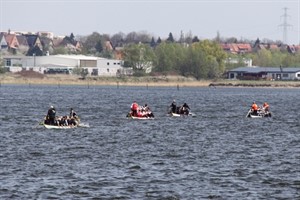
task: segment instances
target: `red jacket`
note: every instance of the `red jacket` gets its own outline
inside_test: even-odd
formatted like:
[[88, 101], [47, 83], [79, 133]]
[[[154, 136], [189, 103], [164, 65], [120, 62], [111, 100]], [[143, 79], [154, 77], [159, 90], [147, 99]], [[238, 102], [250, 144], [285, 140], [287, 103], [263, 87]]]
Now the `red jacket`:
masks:
[[132, 110], [138, 110], [138, 104], [137, 103], [133, 103], [131, 107]]

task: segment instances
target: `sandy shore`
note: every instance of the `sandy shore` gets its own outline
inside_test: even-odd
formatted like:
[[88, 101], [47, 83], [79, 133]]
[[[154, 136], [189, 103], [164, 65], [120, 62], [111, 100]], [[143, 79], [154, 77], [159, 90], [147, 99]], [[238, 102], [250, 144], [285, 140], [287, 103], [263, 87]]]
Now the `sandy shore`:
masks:
[[188, 78], [179, 76], [175, 76], [135, 77], [126, 77], [122, 78], [110, 77], [87, 77], [84, 81], [81, 77], [73, 75], [37, 75], [15, 74], [7, 73], [5, 74], [0, 74], [0, 84], [4, 85], [7, 84], [15, 84], [42, 85], [84, 85], [91, 86], [95, 85], [120, 86], [137, 86], [156, 87], [160, 86], [165, 87], [228, 87], [300, 87], [300, 81], [247, 81], [220, 80], [196, 80], [192, 78]]

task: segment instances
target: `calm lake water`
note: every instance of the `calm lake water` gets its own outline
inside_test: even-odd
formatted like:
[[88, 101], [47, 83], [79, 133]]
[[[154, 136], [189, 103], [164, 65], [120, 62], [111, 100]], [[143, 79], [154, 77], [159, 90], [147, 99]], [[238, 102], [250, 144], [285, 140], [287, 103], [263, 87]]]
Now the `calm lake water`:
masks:
[[[136, 87], [74, 86], [33, 86], [0, 85], [0, 137], [0, 199], [227, 199], [300, 199], [300, 89], [260, 88], [191, 88], [161, 87]], [[50, 105], [55, 105], [58, 115], [68, 114], [70, 107], [73, 107], [83, 122], [89, 124], [90, 128], [80, 128], [65, 130], [49, 130], [37, 125], [46, 114]], [[133, 99], [142, 104], [148, 103], [156, 118], [152, 120], [131, 120], [125, 118]], [[177, 104], [188, 103], [196, 117], [190, 118], [172, 118], [166, 116], [167, 109], [173, 99], [177, 99]], [[273, 118], [256, 119], [244, 118], [254, 100], [261, 105], [265, 100], [269, 103], [273, 114]]]

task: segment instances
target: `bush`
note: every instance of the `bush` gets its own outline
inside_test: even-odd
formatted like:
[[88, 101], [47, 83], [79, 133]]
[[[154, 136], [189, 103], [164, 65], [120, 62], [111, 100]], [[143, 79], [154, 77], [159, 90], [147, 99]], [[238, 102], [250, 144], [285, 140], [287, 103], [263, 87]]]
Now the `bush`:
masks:
[[3, 74], [7, 72], [8, 71], [7, 68], [6, 68], [2, 66], [0, 66], [0, 74]]
[[133, 76], [140, 77], [148, 75], [142, 70], [136, 70], [138, 71], [134, 71]]

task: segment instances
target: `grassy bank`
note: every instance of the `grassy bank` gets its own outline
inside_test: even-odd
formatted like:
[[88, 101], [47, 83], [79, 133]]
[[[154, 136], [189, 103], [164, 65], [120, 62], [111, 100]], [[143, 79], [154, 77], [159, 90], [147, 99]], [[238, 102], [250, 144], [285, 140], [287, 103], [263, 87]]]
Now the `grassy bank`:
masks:
[[96, 85], [129, 86], [145, 86], [149, 87], [153, 86], [172, 87], [300, 87], [300, 81], [252, 81], [230, 80], [221, 79], [219, 80], [195, 80], [194, 78], [190, 78], [178, 76], [158, 76], [136, 77], [124, 77], [120, 78], [114, 77], [88, 77], [84, 79], [78, 76], [72, 75], [46, 75], [31, 73], [21, 73], [17, 74], [8, 73], [4, 74], [0, 74], [0, 84], [19, 84], [42, 85]]
[[198, 81], [192, 78], [188, 78], [177, 76], [172, 76], [168, 77], [164, 76], [150, 77], [151, 76], [145, 77], [124, 77], [120, 78], [114, 77], [87, 77], [83, 80], [80, 76], [70, 75], [46, 75], [38, 76], [19, 74], [14, 74], [9, 73], [0, 75], [0, 84], [21, 84], [44, 85], [92, 85], [107, 85], [130, 86], [150, 86], [148, 87], [155, 86], [169, 86], [174, 87], [172, 86], [189, 87], [207, 87], [212, 81]]

